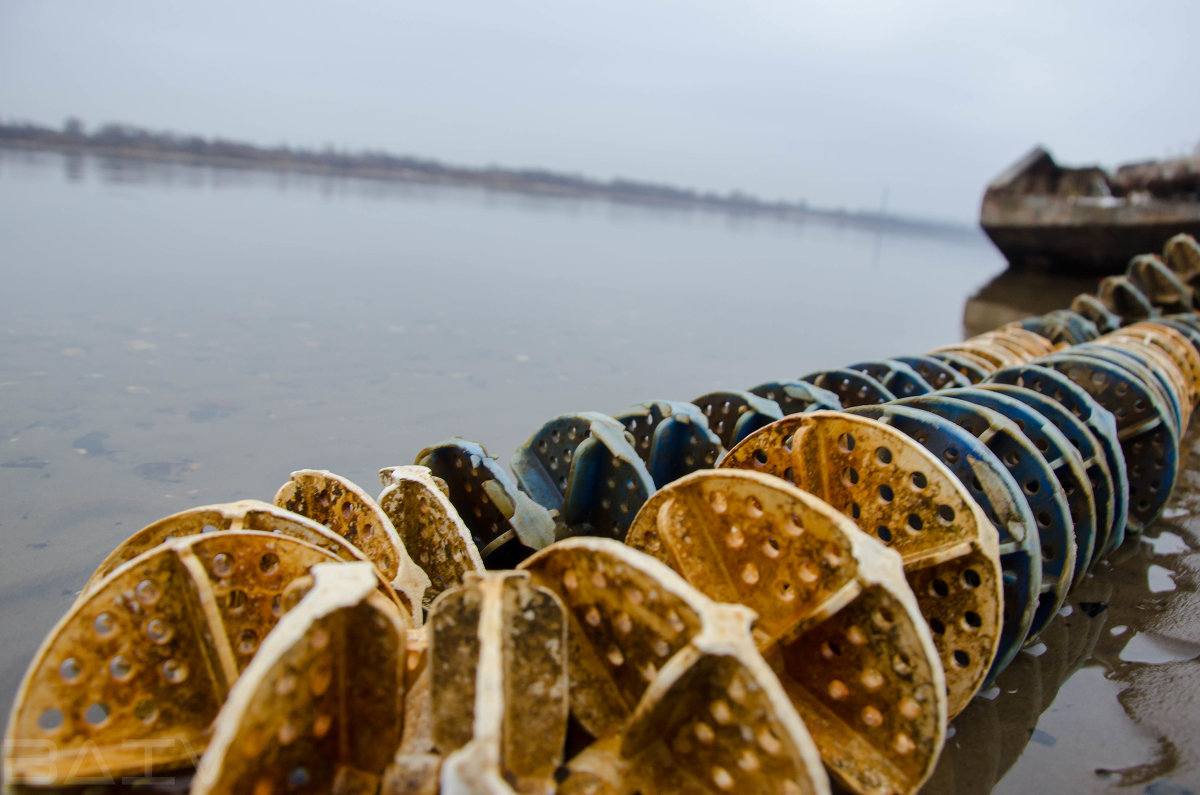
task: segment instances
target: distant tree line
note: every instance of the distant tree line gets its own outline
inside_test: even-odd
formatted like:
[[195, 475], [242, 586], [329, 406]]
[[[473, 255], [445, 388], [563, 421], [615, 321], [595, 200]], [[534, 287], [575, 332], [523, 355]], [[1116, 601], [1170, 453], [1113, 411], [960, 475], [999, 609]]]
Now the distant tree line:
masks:
[[253, 168], [289, 169], [375, 178], [431, 181], [479, 185], [500, 189], [558, 195], [597, 196], [641, 203], [704, 206], [739, 212], [764, 212], [791, 216], [818, 215], [874, 225], [917, 227], [941, 227], [937, 224], [867, 211], [823, 210], [809, 207], [805, 201], [765, 201], [739, 190], [721, 194], [617, 177], [608, 181], [540, 169], [474, 168], [447, 165], [434, 160], [373, 150], [355, 152], [339, 151], [329, 145], [318, 150], [284, 145], [265, 147], [219, 137], [208, 138], [165, 131], [153, 131], [125, 123], [107, 123], [89, 133], [81, 120], [72, 116], [58, 129], [23, 121], [0, 121], [0, 146], [6, 143], [43, 148], [81, 150], [130, 156], [197, 161]]

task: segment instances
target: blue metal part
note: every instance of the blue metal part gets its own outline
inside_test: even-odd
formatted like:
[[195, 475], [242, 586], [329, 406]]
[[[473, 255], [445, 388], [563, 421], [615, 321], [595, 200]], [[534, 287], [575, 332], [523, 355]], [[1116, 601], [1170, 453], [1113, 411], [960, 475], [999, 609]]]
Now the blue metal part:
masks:
[[1094, 500], [1096, 512], [1096, 534], [1091, 553], [1090, 569], [1101, 559], [1102, 553], [1107, 547], [1114, 528], [1115, 509], [1115, 488], [1112, 475], [1105, 456], [1095, 435], [1084, 422], [1051, 397], [1027, 388], [1008, 384], [988, 382], [978, 386], [979, 388], [1005, 395], [1031, 407], [1056, 427], [1069, 441], [1080, 457]]
[[884, 359], [848, 365], [849, 369], [866, 373], [879, 381], [882, 385], [899, 398], [921, 395], [934, 391], [934, 387], [927, 382], [918, 372], [907, 364], [898, 360]]
[[775, 402], [749, 392], [732, 390], [708, 393], [692, 401], [703, 413], [708, 421], [710, 429], [716, 433], [725, 449], [730, 449], [744, 438], [760, 428], [783, 417], [783, 412]]
[[947, 466], [963, 484], [998, 531], [1004, 586], [1004, 624], [999, 648], [988, 676], [989, 682], [1009, 664], [1024, 644], [1032, 624], [1042, 586], [1038, 531], [1034, 518], [1016, 482], [996, 456], [983, 443], [955, 424], [929, 412], [893, 403], [879, 406], [868, 406], [851, 409], [849, 413], [857, 414], [884, 422], [917, 441]]
[[1061, 607], [1071, 586], [1077, 553], [1069, 506], [1060, 491], [1053, 471], [1046, 460], [1015, 423], [993, 410], [958, 398], [947, 397], [942, 393], [903, 400], [897, 403], [928, 411], [956, 423], [982, 441], [996, 455], [1019, 485], [1037, 524], [1042, 566], [1042, 589], [1027, 642], [1032, 642], [1050, 622]]
[[652, 479], [623, 425], [607, 415], [591, 412], [564, 414], [548, 422], [514, 452], [511, 465], [522, 488], [536, 501], [558, 516], [560, 538], [575, 535], [594, 535], [623, 539], [637, 511], [655, 489]]
[[1128, 473], [1130, 503], [1128, 526], [1139, 531], [1160, 514], [1174, 485], [1178, 472], [1178, 437], [1169, 412], [1152, 389], [1127, 369], [1099, 358], [1067, 353], [1059, 353], [1042, 360], [1042, 364], [1063, 373], [1115, 415], [1117, 430]]
[[1024, 387], [1050, 397], [1086, 424], [1102, 449], [1113, 483], [1113, 525], [1106, 544], [1097, 554], [1104, 556], [1124, 543], [1129, 517], [1130, 503], [1129, 482], [1125, 458], [1118, 433], [1115, 417], [1088, 392], [1058, 370], [1038, 363], [1032, 363], [999, 370], [989, 379], [989, 383], [1009, 384]]
[[1179, 396], [1165, 374], [1129, 349], [1101, 344], [1084, 344], [1071, 349], [1070, 354], [1098, 358], [1116, 365], [1130, 372], [1157, 395], [1170, 415], [1178, 437], [1184, 432], [1183, 420], [1183, 411]]
[[1044, 315], [1025, 319], [1020, 323], [1021, 327], [1039, 334], [1055, 343], [1077, 344], [1094, 339], [1099, 336], [1099, 330], [1093, 322], [1079, 313], [1069, 310], [1056, 310]]
[[1107, 307], [1094, 295], [1083, 293], [1076, 296], [1072, 301], [1070, 309], [1094, 323], [1100, 333], [1108, 333], [1121, 327], [1121, 319]]
[[484, 561], [489, 568], [510, 568], [533, 552], [555, 541], [555, 522], [548, 510], [537, 504], [521, 491], [506, 470], [477, 443], [456, 437], [424, 449], [418, 453], [415, 463], [429, 468], [432, 474], [446, 483], [449, 499], [470, 531]]
[[634, 405], [614, 417], [634, 439], [634, 448], [645, 463], [656, 487], [660, 488], [681, 477], [699, 469], [713, 468], [724, 451], [719, 437], [709, 429], [707, 419], [699, 408], [693, 404], [680, 401], [647, 401]]
[[895, 395], [876, 379], [866, 373], [846, 368], [839, 368], [811, 373], [799, 379], [831, 391], [837, 395], [843, 407], [849, 407], [884, 403], [895, 399]]
[[[945, 391], [939, 394], [964, 400], [995, 411], [1014, 422], [1047, 462], [1057, 481], [1058, 491], [1063, 495], [1070, 512], [1069, 517], [1076, 545], [1076, 552], [1072, 583], [1078, 583], [1094, 560], [1097, 522], [1097, 510], [1094, 496], [1081, 455], [1064, 434], [1044, 415], [1026, 403], [991, 389], [981, 387]], [[1027, 492], [1031, 484], [1023, 484]]]
[[837, 394], [807, 382], [796, 380], [766, 382], [749, 390], [752, 394], [776, 402], [784, 416], [804, 412], [824, 409], [837, 410], [843, 408]]
[[989, 371], [985, 369], [970, 359], [953, 352], [939, 351], [924, 354], [928, 357], [941, 361], [961, 375], [971, 384], [978, 383], [986, 378]]
[[911, 367], [929, 384], [936, 390], [950, 388], [957, 386], [970, 386], [972, 381], [951, 367], [945, 362], [932, 356], [926, 355], [914, 355], [910, 356], [892, 357], [897, 361], [907, 364]]

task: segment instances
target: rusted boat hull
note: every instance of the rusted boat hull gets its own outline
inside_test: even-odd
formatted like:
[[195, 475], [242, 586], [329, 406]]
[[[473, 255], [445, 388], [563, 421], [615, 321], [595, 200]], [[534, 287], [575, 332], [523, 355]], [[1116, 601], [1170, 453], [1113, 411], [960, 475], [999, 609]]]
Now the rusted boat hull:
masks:
[[1174, 166], [1177, 170], [1167, 175], [1173, 178], [1147, 183], [1137, 179], [1148, 166], [1122, 167], [1112, 178], [1100, 168], [1069, 169], [1058, 166], [1044, 149], [1036, 148], [993, 181], [984, 195], [980, 219], [984, 231], [1013, 266], [1039, 268], [1064, 272], [1122, 273], [1132, 256], [1160, 249], [1161, 242], [1180, 232], [1200, 235], [1200, 200], [1187, 183], [1194, 174], [1189, 160], [1159, 165], [1161, 170]]

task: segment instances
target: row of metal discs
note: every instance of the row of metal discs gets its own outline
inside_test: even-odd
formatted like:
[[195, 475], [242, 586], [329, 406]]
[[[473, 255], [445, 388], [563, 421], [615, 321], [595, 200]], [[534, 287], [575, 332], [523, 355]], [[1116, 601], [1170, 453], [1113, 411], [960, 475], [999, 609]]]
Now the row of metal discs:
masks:
[[113, 551], [44, 643], [27, 671], [5, 738], [4, 776], [9, 783], [65, 784], [138, 774], [138, 765], [185, 766], [203, 749], [192, 791], [438, 793], [829, 792], [828, 773], [854, 792], [915, 792], [933, 771], [951, 718], [1055, 617], [1072, 585], [1161, 511], [1178, 474], [1180, 438], [1200, 397], [1200, 322], [1190, 293], [1200, 260], [1194, 241], [1175, 239], [1162, 259], [1074, 304], [1100, 318], [1065, 309], [921, 355], [873, 361], [683, 402], [649, 401], [615, 416], [572, 413], [547, 422], [515, 453], [509, 473], [476, 443], [454, 439], [421, 451], [415, 465], [384, 469], [379, 498], [326, 471], [295, 472], [270, 504], [252, 501], [191, 509], [148, 525]]

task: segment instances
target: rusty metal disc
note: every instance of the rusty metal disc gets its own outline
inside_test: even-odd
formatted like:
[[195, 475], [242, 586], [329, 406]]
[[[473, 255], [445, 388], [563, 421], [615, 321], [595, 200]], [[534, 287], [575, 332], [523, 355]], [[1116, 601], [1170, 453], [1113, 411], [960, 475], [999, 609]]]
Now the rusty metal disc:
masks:
[[847, 368], [866, 373], [881, 383], [895, 396], [902, 397], [924, 394], [934, 391], [934, 387], [930, 384], [908, 364], [892, 359], [884, 359], [851, 364]]
[[400, 740], [404, 682], [406, 623], [393, 604], [374, 591], [375, 578], [370, 562], [350, 564], [322, 564], [313, 567], [311, 588], [268, 635], [256, 656], [233, 687], [212, 728], [212, 739], [200, 760], [189, 790], [194, 794], [302, 790], [318, 792], [374, 791]]
[[1121, 450], [1127, 469], [1129, 489], [1129, 528], [1139, 530], [1159, 515], [1176, 481], [1178, 466], [1178, 441], [1170, 411], [1150, 387], [1128, 369], [1095, 357], [1060, 353], [1042, 360], [1039, 364], [1061, 372], [1082, 388], [1115, 417]]
[[978, 504], [997, 532], [999, 544], [999, 560], [1003, 575], [1003, 624], [996, 656], [984, 682], [990, 681], [1011, 662], [1026, 641], [1043, 588], [1037, 525], [1027, 502], [1022, 499], [1020, 487], [992, 451], [974, 436], [954, 423], [930, 412], [896, 404], [855, 409], [854, 413], [883, 422], [913, 439], [947, 467]]
[[346, 479], [324, 470], [300, 470], [292, 473], [287, 483], [280, 487], [273, 500], [276, 505], [309, 518], [325, 526], [357, 547], [374, 563], [393, 587], [412, 616], [416, 627], [422, 624], [424, 596], [430, 585], [430, 577], [410, 557], [391, 522], [372, 497], [355, 484]]
[[[976, 387], [966, 389], [950, 390], [940, 394], [974, 403], [994, 411], [1014, 422], [1042, 456], [1058, 482], [1052, 484], [1063, 497], [1069, 509], [1069, 526], [1073, 531], [1076, 547], [1075, 561], [1071, 578], [1073, 584], [1079, 582], [1094, 560], [1098, 513], [1094, 494], [1080, 453], [1050, 419], [1026, 403], [992, 390]], [[1037, 481], [1030, 481], [1020, 484], [1026, 492], [1041, 487]]]
[[947, 352], [970, 356], [977, 360], [986, 362], [989, 372], [1000, 367], [1016, 364], [1026, 360], [1027, 355], [1003, 344], [993, 338], [975, 337], [960, 343], [944, 346], [931, 353]]
[[729, 454], [721, 466], [777, 476], [816, 496], [858, 522], [863, 529], [899, 553], [923, 616], [929, 623], [947, 676], [950, 715], [960, 712], [982, 683], [1001, 643], [1002, 595], [997, 531], [960, 481], [923, 447], [901, 431], [866, 418], [839, 412], [817, 412], [789, 417], [748, 438]]
[[[1200, 401], [1200, 351], [1193, 342], [1193, 337], [1186, 333], [1187, 326], [1179, 327], [1160, 317], [1157, 321], [1136, 323], [1122, 329], [1121, 334], [1133, 336], [1158, 347], [1170, 356], [1188, 381], [1188, 392], [1193, 410]], [[1196, 335], [1196, 339], [1200, 343], [1200, 335]]]
[[612, 417], [594, 411], [561, 415], [547, 422], [513, 453], [511, 467], [524, 491], [559, 518], [559, 535], [599, 535], [622, 539], [639, 507], [655, 489], [654, 481], [633, 446], [633, 437]]
[[75, 603], [48, 634], [27, 669], [15, 701], [5, 737], [4, 776], [6, 783], [63, 786], [93, 779], [143, 775], [148, 766], [162, 771], [189, 766], [209, 742], [209, 729], [231, 687], [282, 614], [285, 588], [316, 564], [339, 560], [326, 550], [280, 533], [233, 530], [188, 536], [166, 542], [121, 565], [92, 587], [88, 597]]
[[1124, 330], [1104, 336], [1096, 342], [1134, 355], [1141, 364], [1145, 365], [1161, 384], [1169, 390], [1170, 396], [1180, 415], [1180, 435], [1188, 426], [1195, 402], [1193, 398], [1200, 383], [1200, 378], [1193, 378], [1192, 369], [1196, 367], [1196, 374], [1200, 376], [1200, 360], [1195, 361], [1189, 356], [1190, 345], [1168, 337], [1164, 333], [1143, 327], [1129, 331]]
[[[1150, 347], [1142, 346], [1135, 350], [1115, 344], [1104, 344], [1096, 342], [1074, 347], [1070, 352], [1072, 355], [1097, 359], [1112, 364], [1135, 377], [1158, 399], [1177, 435], [1181, 435], [1184, 429], [1184, 404], [1187, 400], [1186, 395], [1181, 396], [1172, 382], [1176, 380], [1163, 372], [1163, 368], [1171, 368], [1173, 364], [1154, 362]], [[1177, 379], [1182, 379], [1181, 374], [1176, 373]]]
[[911, 367], [929, 384], [936, 390], [948, 388], [955, 386], [969, 386], [972, 381], [940, 359], [930, 356], [913, 355], [909, 356], [892, 357], [897, 361], [907, 364]]
[[[833, 775], [854, 792], [915, 792], [932, 771], [943, 742], [946, 714], [946, 682], [935, 644], [904, 576], [900, 556], [862, 533], [852, 521], [820, 499], [774, 477], [754, 472], [720, 470], [693, 474], [657, 493], [640, 512], [627, 541], [677, 570], [692, 584], [712, 599], [748, 605], [759, 615], [754, 631], [758, 647], [776, 671]], [[999, 605], [992, 601], [989, 617], [999, 619]], [[794, 416], [802, 421], [816, 414]]]
[[720, 439], [708, 426], [708, 421], [700, 408], [693, 404], [680, 401], [646, 401], [632, 406], [614, 417], [634, 439], [634, 448], [645, 463], [656, 486], [660, 487], [697, 469], [712, 468], [724, 450]]
[[1042, 454], [1014, 422], [990, 408], [939, 393], [905, 400], [898, 403], [934, 413], [956, 423], [981, 440], [992, 450], [1017, 482], [1037, 524], [1042, 568], [1042, 590], [1026, 644], [1032, 642], [1051, 621], [1061, 607], [1071, 586], [1077, 554], [1069, 506], [1060, 491], [1053, 471]]
[[793, 380], [766, 382], [749, 390], [751, 393], [775, 402], [784, 416], [806, 411], [825, 409], [841, 409], [840, 399], [832, 392], [805, 381]]
[[1089, 568], [1093, 567], [1101, 558], [1114, 528], [1115, 492], [1113, 477], [1100, 444], [1092, 430], [1080, 419], [1051, 397], [1027, 388], [1006, 384], [987, 382], [977, 388], [996, 392], [1028, 405], [1049, 421], [1070, 443], [1079, 456], [1093, 497], [1096, 511], [1095, 535], [1090, 555]]
[[720, 439], [724, 448], [729, 449], [743, 438], [759, 428], [782, 417], [783, 413], [776, 402], [749, 392], [729, 390], [708, 393], [692, 401], [708, 419], [710, 427]]
[[552, 543], [556, 535], [555, 519], [549, 511], [520, 490], [508, 471], [479, 444], [455, 438], [421, 450], [416, 457], [416, 464], [428, 468], [432, 475], [447, 484], [448, 498], [466, 525], [485, 565], [492, 568], [510, 568], [533, 552]]
[[431, 582], [424, 599], [424, 607], [428, 607], [436, 596], [447, 589], [461, 585], [466, 573], [485, 569], [483, 562], [469, 530], [444, 492], [445, 483], [434, 478], [427, 467], [407, 465], [380, 469], [380, 480], [384, 487], [377, 501], [382, 511], [392, 523], [411, 558], [430, 578]]
[[830, 391], [837, 395], [842, 406], [873, 405], [886, 402], [895, 399], [895, 395], [875, 378], [864, 372], [847, 368], [838, 368], [829, 370], [813, 372], [800, 379]]
[[1153, 317], [1159, 314], [1142, 291], [1125, 275], [1112, 275], [1102, 279], [1097, 290], [1097, 297], [1108, 309], [1119, 317], [1124, 324]]

